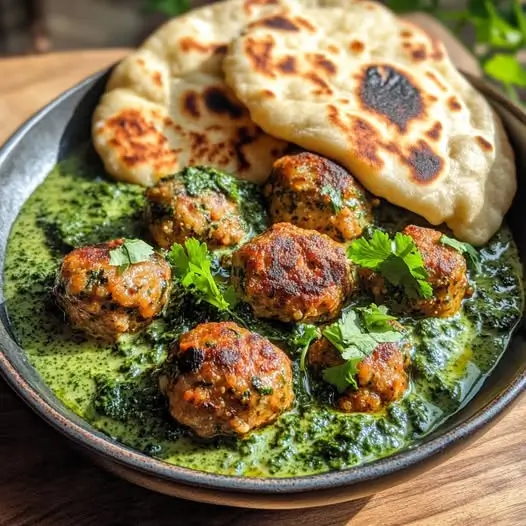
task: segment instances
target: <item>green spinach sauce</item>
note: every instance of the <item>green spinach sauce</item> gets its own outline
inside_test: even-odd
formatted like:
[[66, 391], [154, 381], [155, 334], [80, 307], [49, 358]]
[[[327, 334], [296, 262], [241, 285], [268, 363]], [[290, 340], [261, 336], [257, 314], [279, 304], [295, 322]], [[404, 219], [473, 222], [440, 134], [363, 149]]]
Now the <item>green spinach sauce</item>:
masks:
[[[266, 335], [291, 354], [294, 360], [296, 404], [274, 424], [253, 433], [246, 439], [197, 440], [169, 417], [163, 397], [159, 394], [158, 376], [170, 343], [182, 333], [202, 321], [223, 319], [214, 308], [196, 304], [189, 296], [176, 292], [166, 313], [141, 334], [124, 338], [113, 347], [89, 340], [69, 328], [55, 304], [50, 291], [61, 257], [73, 247], [120, 237], [145, 237], [142, 215], [143, 190], [136, 186], [110, 182], [90, 155], [83, 152], [59, 164], [25, 204], [11, 232], [5, 267], [5, 297], [13, 332], [36, 369], [63, 403], [111, 438], [170, 463], [214, 473], [279, 477], [317, 473], [363, 463], [412, 445], [470, 400], [501, 356], [523, 309], [521, 269], [516, 248], [506, 225], [481, 251], [481, 272], [469, 277], [476, 291], [456, 316], [446, 319], [405, 317], [401, 321], [409, 328], [414, 343], [410, 388], [404, 398], [377, 415], [340, 413], [330, 408], [335, 393], [329, 385], [312, 382], [308, 386], [298, 366], [299, 355], [290, 348], [291, 327], [254, 319], [245, 305], [238, 307], [236, 314], [259, 333]], [[400, 230], [406, 223], [423, 221], [384, 203], [377, 210], [377, 221], [388, 231]], [[353, 298], [352, 305], [371, 303], [366, 297]], [[227, 274], [217, 263], [217, 273]], [[196, 192], [202, 182], [196, 180]]]

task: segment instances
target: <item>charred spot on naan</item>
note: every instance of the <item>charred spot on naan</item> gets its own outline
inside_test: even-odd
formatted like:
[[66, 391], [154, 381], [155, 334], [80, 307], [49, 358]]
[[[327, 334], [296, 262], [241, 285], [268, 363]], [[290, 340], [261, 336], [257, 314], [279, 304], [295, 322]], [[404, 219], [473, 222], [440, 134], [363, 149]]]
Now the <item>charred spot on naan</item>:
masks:
[[309, 71], [304, 74], [304, 78], [314, 85], [315, 89], [313, 90], [313, 94], [318, 95], [332, 95], [333, 91], [327, 82], [314, 71]]
[[449, 109], [453, 112], [461, 111], [462, 107], [462, 106], [458, 100], [455, 96], [450, 96], [447, 101]]
[[426, 109], [421, 92], [414, 81], [408, 74], [388, 65], [370, 65], [365, 67], [359, 77], [358, 98], [365, 109], [383, 117], [390, 123], [394, 124], [401, 132], [406, 132], [411, 120], [422, 119], [426, 114]]
[[162, 87], [163, 86], [162, 75], [159, 71], [156, 71], [152, 73], [152, 79], [153, 83], [157, 85], [158, 87]]
[[204, 103], [209, 112], [218, 114], [222, 116], [227, 116], [234, 120], [239, 119], [247, 115], [247, 110], [222, 86], [211, 86], [204, 89], [203, 96]]
[[337, 67], [328, 57], [321, 53], [309, 53], [311, 54], [306, 54], [306, 58], [315, 69], [320, 71], [327, 75], [331, 76], [337, 73]]
[[[377, 168], [381, 168], [384, 164], [383, 160], [379, 157], [378, 152], [381, 142], [381, 137], [378, 131], [369, 123], [362, 119], [346, 114], [343, 118], [339, 113], [338, 108], [330, 104], [327, 107], [329, 122], [341, 131], [355, 150], [359, 160], [370, 166]], [[344, 117], [348, 122], [344, 122]]]
[[248, 30], [260, 27], [287, 32], [299, 32], [306, 29], [309, 32], [314, 32], [315, 28], [309, 21], [302, 17], [297, 15], [293, 16], [286, 13], [281, 13], [256, 20], [247, 26]]
[[390, 143], [383, 145], [387, 151], [398, 156], [402, 164], [409, 168], [411, 179], [415, 182], [422, 185], [430, 184], [438, 178], [444, 169], [444, 161], [424, 140], [419, 139], [416, 146], [411, 146], [408, 153], [403, 152], [399, 145], [394, 143]]
[[484, 138], [481, 136], [476, 136], [475, 139], [482, 150], [486, 151], [487, 152], [491, 152], [493, 149], [493, 145]]
[[442, 124], [438, 121], [436, 121], [433, 125], [426, 133], [427, 137], [431, 139], [436, 141], [440, 140], [441, 134], [443, 128]]
[[190, 36], [180, 38], [179, 42], [179, 46], [184, 53], [188, 53], [193, 52], [205, 55], [214, 54], [225, 54], [227, 50], [227, 45], [223, 43], [210, 43], [206, 44], [201, 42]]
[[284, 74], [296, 73], [297, 70], [295, 57], [291, 56], [287, 56], [277, 62], [276, 66], [279, 71]]
[[133, 168], [143, 164], [151, 165], [154, 171], [160, 173], [167, 173], [177, 162], [179, 150], [170, 148], [166, 137], [153, 123], [148, 121], [140, 111], [133, 109], [126, 109], [107, 120], [103, 127], [99, 128], [97, 132], [109, 136], [108, 142], [115, 151], [119, 159], [129, 168]]
[[406, 162], [411, 169], [413, 179], [417, 182], [423, 184], [428, 184], [438, 178], [444, 167], [444, 162], [442, 158], [434, 152], [428, 144], [424, 140], [419, 140], [416, 147], [410, 147], [410, 156], [406, 158]]
[[[444, 162], [423, 139], [418, 140], [415, 146], [411, 146], [406, 154], [397, 144], [383, 142], [380, 132], [369, 122], [362, 118], [347, 114], [341, 115], [336, 107], [328, 104], [328, 119], [330, 123], [340, 129], [347, 138], [356, 156], [357, 160], [376, 169], [381, 169], [385, 164], [380, 155], [381, 150], [385, 150], [398, 156], [401, 162], [409, 168], [411, 179], [420, 184], [428, 184], [437, 179], [444, 169]], [[443, 127], [439, 122], [433, 127], [440, 131]]]
[[248, 111], [234, 98], [224, 86], [214, 86], [212, 85], [205, 88], [201, 93], [193, 89], [189, 89], [182, 94], [180, 98], [180, 111], [185, 117], [189, 117], [196, 120], [203, 116], [216, 115], [223, 117], [227, 117], [231, 120], [237, 120], [246, 116]]
[[272, 78], [276, 78], [277, 76], [273, 69], [274, 67], [272, 53], [275, 41], [270, 35], [261, 40], [252, 37], [246, 38], [244, 49], [245, 54], [255, 71]]
[[354, 39], [350, 42], [349, 47], [349, 48], [352, 52], [356, 54], [361, 53], [365, 50], [365, 45], [362, 41]]
[[429, 79], [435, 83], [435, 84], [441, 91], [446, 92], [447, 88], [443, 82], [439, 79], [435, 73], [431, 71], [427, 71], [425, 74]]
[[189, 116], [195, 118], [199, 118], [201, 114], [201, 111], [199, 107], [199, 93], [193, 90], [189, 90], [181, 97], [181, 113]]
[[248, 25], [248, 28], [251, 29], [257, 27], [263, 27], [285, 31], [294, 32], [300, 31], [300, 26], [295, 23], [294, 20], [284, 15], [276, 15], [260, 19], [255, 21]]

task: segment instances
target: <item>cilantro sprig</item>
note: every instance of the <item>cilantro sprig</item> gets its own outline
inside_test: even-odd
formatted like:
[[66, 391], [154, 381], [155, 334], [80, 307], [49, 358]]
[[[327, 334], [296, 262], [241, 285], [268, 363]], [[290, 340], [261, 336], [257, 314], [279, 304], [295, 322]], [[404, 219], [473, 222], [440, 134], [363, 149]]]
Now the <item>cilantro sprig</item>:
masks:
[[126, 239], [120, 246], [114, 249], [110, 250], [110, 265], [119, 267], [119, 272], [124, 272], [130, 265], [149, 260], [154, 252], [154, 248], [147, 243], [139, 239]]
[[305, 362], [308, 350], [313, 341], [321, 337], [321, 333], [318, 327], [312, 324], [299, 323], [295, 327], [290, 341], [293, 347], [300, 352], [300, 370], [305, 372], [306, 368]]
[[480, 270], [480, 255], [473, 246], [469, 244], [455, 239], [447, 236], [443, 234], [440, 239], [440, 243], [447, 246], [451, 247], [459, 252], [466, 257], [469, 264], [476, 270]]
[[345, 312], [341, 319], [325, 328], [322, 333], [340, 353], [345, 363], [325, 369], [323, 373], [323, 380], [335, 386], [340, 393], [344, 392], [348, 387], [358, 388], [355, 377], [358, 371], [358, 364], [368, 356], [372, 354], [379, 343], [396, 342], [402, 340], [401, 326], [391, 323], [397, 319], [387, 314], [387, 309], [373, 304], [366, 308], [359, 308]]
[[221, 311], [231, 311], [237, 303], [237, 299], [233, 289], [229, 287], [224, 289], [220, 287], [216, 281], [212, 272], [210, 255], [206, 243], [200, 243], [196, 238], [191, 238], [185, 241], [184, 246], [178, 243], [173, 244], [168, 254], [168, 260], [173, 268], [174, 275], [177, 279], [182, 287], [191, 291], [197, 296], [199, 301], [204, 301], [214, 306]]
[[380, 273], [388, 282], [397, 287], [401, 287], [409, 298], [415, 298], [420, 297], [428, 299], [434, 294], [431, 286], [426, 280], [428, 276], [421, 254], [413, 239], [409, 236], [398, 232], [392, 240], [387, 233], [376, 229], [369, 240], [364, 237], [355, 240], [349, 245], [347, 253], [350, 260], [360, 266]]

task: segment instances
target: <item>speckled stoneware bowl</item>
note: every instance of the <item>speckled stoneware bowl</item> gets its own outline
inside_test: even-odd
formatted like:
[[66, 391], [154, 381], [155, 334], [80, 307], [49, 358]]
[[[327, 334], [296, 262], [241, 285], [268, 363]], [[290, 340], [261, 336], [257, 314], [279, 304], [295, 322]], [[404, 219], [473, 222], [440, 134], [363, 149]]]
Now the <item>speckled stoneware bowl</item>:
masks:
[[[166, 494], [204, 502], [259, 508], [294, 508], [327, 505], [365, 496], [396, 484], [438, 464], [468, 444], [498, 420], [526, 387], [526, 343], [523, 331], [518, 331], [498, 365], [475, 397], [458, 413], [413, 447], [387, 458], [350, 469], [313, 476], [281, 479], [244, 478], [209, 474], [167, 464], [117, 443], [92, 427], [65, 407], [52, 393], [29, 363], [24, 352], [13, 339], [3, 304], [2, 278], [0, 274], [0, 371], [9, 384], [33, 410], [105, 468], [135, 483]], [[79, 144], [89, 139], [91, 114], [102, 92], [108, 72], [93, 76], [67, 92], [38, 113], [19, 129], [0, 151], [0, 266], [2, 270], [7, 241], [12, 224], [24, 202], [45, 177], [53, 166]], [[482, 81], [470, 78], [473, 83], [493, 104], [505, 123], [516, 153], [520, 189], [508, 218], [523, 259], [526, 263], [526, 114]]]

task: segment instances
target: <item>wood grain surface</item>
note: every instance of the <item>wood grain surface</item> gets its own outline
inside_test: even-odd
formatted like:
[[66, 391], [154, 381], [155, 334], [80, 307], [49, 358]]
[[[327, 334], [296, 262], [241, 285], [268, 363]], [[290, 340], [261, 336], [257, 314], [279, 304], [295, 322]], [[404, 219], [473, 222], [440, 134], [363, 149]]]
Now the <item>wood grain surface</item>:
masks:
[[[451, 526], [526, 525], [526, 398], [522, 398], [500, 422], [468, 449], [436, 468], [406, 483], [369, 497], [341, 505], [302, 511], [253, 511], [192, 503], [156, 494], [125, 482], [99, 469], [74, 450], [67, 441], [40, 421], [0, 380], [0, 525], [82, 526], [86, 525], [151, 526], [176, 525], [241, 526], [285, 526], [299, 524], [309, 526], [380, 525], [384, 526], [407, 525]], [[21, 122], [41, 106], [84, 77], [118, 60], [126, 50], [108, 50], [55, 54], [45, 56], [0, 60], [0, 141], [4, 140]], [[419, 17], [415, 20], [446, 40], [456, 60], [466, 69], [476, 72], [476, 65], [463, 49], [430, 20]]]

